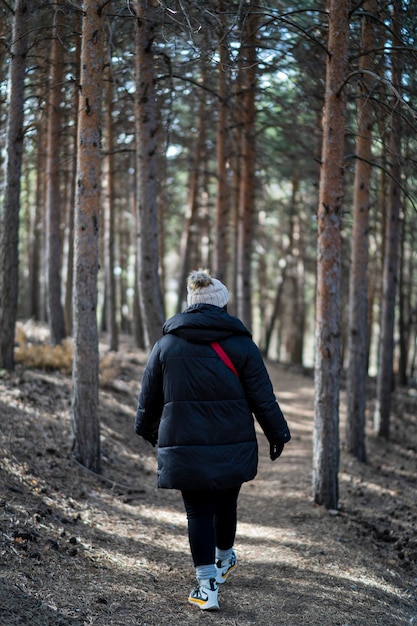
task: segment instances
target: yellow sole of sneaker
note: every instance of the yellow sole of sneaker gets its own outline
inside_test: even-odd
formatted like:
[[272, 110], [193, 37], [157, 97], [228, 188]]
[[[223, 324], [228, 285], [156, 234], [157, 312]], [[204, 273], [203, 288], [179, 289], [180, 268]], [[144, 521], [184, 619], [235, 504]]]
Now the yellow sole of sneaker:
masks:
[[219, 610], [219, 605], [217, 604], [210, 604], [206, 601], [201, 600], [193, 598], [189, 598], [188, 601], [191, 604], [197, 606], [202, 610], [212, 611]]

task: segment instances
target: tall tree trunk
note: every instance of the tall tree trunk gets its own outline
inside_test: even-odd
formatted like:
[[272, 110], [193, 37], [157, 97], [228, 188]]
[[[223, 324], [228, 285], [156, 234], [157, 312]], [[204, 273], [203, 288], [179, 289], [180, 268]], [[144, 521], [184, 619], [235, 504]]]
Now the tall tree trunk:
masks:
[[292, 270], [293, 296], [293, 303], [291, 319], [292, 321], [292, 334], [290, 348], [290, 360], [293, 365], [302, 365], [303, 361], [304, 344], [305, 322], [306, 315], [304, 294], [305, 284], [305, 270], [303, 250], [302, 227], [300, 216], [296, 214], [293, 219], [293, 262], [294, 266]]
[[275, 296], [270, 318], [266, 325], [265, 336], [264, 352], [267, 356], [269, 352], [273, 334], [275, 327], [282, 309], [282, 300], [287, 271], [287, 264], [282, 269], [282, 270], [277, 279]]
[[[67, 239], [68, 243], [67, 250], [66, 280], [65, 289], [65, 300], [64, 309], [66, 329], [68, 334], [72, 336], [73, 322], [72, 302], [73, 296], [74, 258], [74, 200], [76, 193], [77, 144], [78, 128], [79, 115], [76, 114], [71, 135], [72, 151], [71, 155], [70, 178], [69, 188], [68, 192], [70, 197], [68, 202], [67, 219]], [[75, 86], [72, 98], [73, 106], [73, 110], [78, 112], [79, 108], [79, 92], [78, 85], [80, 81], [80, 66], [81, 44], [80, 38], [77, 38], [75, 46], [74, 60], [75, 68]], [[79, 32], [81, 27], [80, 22], [80, 17], [77, 12], [75, 16], [75, 26]]]
[[77, 172], [77, 192], [75, 206], [74, 291], [73, 295], [74, 325], [74, 356], [72, 406], [73, 448], [76, 459], [85, 466], [95, 472], [100, 472], [100, 429], [98, 413], [98, 381], [99, 363], [97, 317], [97, 282], [99, 250], [100, 176], [100, 145], [103, 61], [104, 63], [103, 22], [101, 4], [96, 0], [85, 0], [82, 30], [80, 101], [78, 133]]
[[35, 212], [32, 229], [32, 238], [30, 244], [29, 276], [28, 280], [30, 297], [29, 317], [37, 321], [43, 320], [41, 301], [41, 274], [43, 243], [44, 194], [45, 180], [45, 147], [44, 138], [46, 134], [46, 122], [44, 114], [40, 114], [38, 118], [38, 122], [37, 130], [38, 140], [36, 146], [36, 181], [35, 204]]
[[14, 370], [14, 346], [18, 296], [18, 270], [19, 260], [18, 253], [19, 233], [20, 181], [22, 165], [24, 100], [24, 83], [27, 53], [28, 49], [28, 4], [26, 0], [16, 0], [13, 24], [13, 30], [10, 62], [9, 67], [9, 84], [8, 121], [6, 133], [6, 155], [4, 201], [0, 216], [0, 369]]
[[[398, 385], [405, 387], [409, 384], [409, 371], [412, 342], [413, 310], [414, 295], [412, 286], [416, 284], [415, 277], [415, 267], [417, 260], [417, 255], [413, 253], [416, 247], [416, 226], [412, 207], [410, 212], [408, 198], [412, 184], [412, 178], [407, 171], [403, 171], [402, 182], [404, 189], [404, 198], [403, 217], [401, 225], [401, 242], [399, 276], [399, 295], [398, 318], [399, 348], [398, 379]], [[404, 153], [406, 151], [405, 160], [406, 164], [411, 163], [410, 153], [414, 152], [413, 145], [414, 136], [410, 135], [405, 141]]]
[[[135, 346], [141, 349], [145, 349], [146, 345], [144, 325], [140, 303], [139, 286], [139, 271], [137, 253], [135, 257], [134, 278], [133, 311], [133, 322], [131, 331], [134, 338]], [[120, 261], [122, 270], [121, 283], [121, 308], [123, 313], [123, 306], [126, 296], [126, 285], [122, 286], [126, 281], [123, 277], [127, 275], [127, 268], [130, 246], [135, 247], [136, 243], [136, 238], [131, 242], [131, 232], [126, 225], [126, 218], [124, 216], [122, 229], [123, 237], [120, 236], [122, 252]], [[135, 209], [137, 205], [136, 194], [134, 190], [131, 196], [132, 213], [134, 224], [133, 233], [137, 233], [139, 228], [138, 223], [139, 218], [138, 213]], [[122, 322], [126, 324], [125, 331], [130, 323], [126, 317], [122, 317]], [[133, 189], [137, 190], [137, 186]]]
[[[389, 439], [392, 384], [393, 380], [394, 330], [397, 272], [400, 236], [401, 184], [401, 122], [400, 115], [396, 110], [398, 103], [393, 96], [390, 141], [391, 163], [391, 176], [389, 186], [388, 214], [386, 223], [381, 320], [381, 333], [378, 363], [376, 399], [374, 418], [374, 428], [379, 436]], [[401, 52], [402, 0], [394, 0], [393, 5], [392, 31], [393, 35], [392, 70], [392, 83], [397, 92], [400, 90], [402, 81]]]
[[138, 191], [137, 197], [139, 221], [138, 240], [139, 295], [147, 345], [151, 345], [160, 337], [164, 316], [164, 309], [159, 274], [159, 255], [157, 214], [158, 209], [157, 144], [157, 126], [154, 61], [153, 56], [153, 46], [156, 24], [152, 17], [152, 13], [155, 7], [155, 0], [136, 0], [137, 19], [135, 64], [136, 68], [136, 132], [137, 178]]
[[292, 193], [290, 211], [290, 226], [289, 230], [290, 236], [289, 246], [290, 258], [290, 279], [292, 288], [290, 302], [290, 330], [288, 339], [290, 362], [298, 365], [302, 365], [303, 354], [305, 323], [304, 284], [304, 266], [302, 233], [303, 229], [301, 223], [300, 213], [299, 172], [295, 168], [292, 179]]
[[405, 209], [402, 223], [401, 234], [400, 259], [399, 270], [399, 279], [398, 283], [399, 295], [398, 320], [399, 344], [398, 383], [402, 386], [406, 387], [408, 383], [407, 369], [410, 331], [409, 316], [411, 305], [410, 301], [411, 295], [410, 290], [406, 294], [406, 285], [405, 274], [406, 270], [405, 265], [406, 246], [405, 241], [406, 240], [407, 218]]
[[[129, 308], [128, 297], [128, 285], [129, 259], [136, 248], [136, 234], [138, 231], [138, 217], [136, 209], [137, 204], [136, 199], [136, 186], [134, 183], [132, 188], [129, 192], [129, 200], [128, 198], [129, 211], [122, 211], [118, 225], [119, 257], [118, 261], [120, 268], [120, 272], [118, 288], [119, 295], [120, 325], [121, 331], [128, 334], [132, 333], [132, 327], [131, 322], [133, 314], [134, 328], [138, 329], [141, 342], [134, 345], [144, 349], [145, 345], [143, 326], [139, 307], [137, 254], [135, 256], [135, 267], [134, 282], [135, 302], [133, 307], [133, 311]], [[137, 337], [135, 329], [133, 335]], [[133, 163], [131, 168], [134, 169]]]
[[[201, 238], [201, 234], [197, 229], [198, 210], [200, 206], [201, 188], [201, 180], [200, 173], [203, 156], [205, 151], [206, 135], [206, 97], [205, 92], [201, 90], [199, 102], [198, 120], [196, 138], [189, 179], [189, 185], [187, 213], [181, 240], [181, 263], [178, 290], [177, 312], [180, 312], [184, 306], [186, 291], [186, 282], [187, 276], [191, 269], [192, 252], [196, 249], [196, 241], [197, 237]], [[202, 85], [205, 78], [204, 73], [202, 75]], [[200, 259], [198, 265], [202, 264]]]
[[238, 265], [238, 242], [239, 220], [239, 203], [241, 179], [241, 160], [240, 155], [242, 114], [241, 109], [241, 99], [240, 95], [242, 76], [238, 71], [234, 89], [235, 91], [234, 105], [232, 108], [232, 123], [234, 127], [232, 134], [232, 153], [231, 157], [232, 171], [231, 194], [231, 252], [230, 267], [231, 271], [228, 275], [232, 277], [229, 286], [229, 290], [231, 290], [233, 295], [228, 309], [232, 314], [237, 315], [238, 308], [237, 304], [238, 298], [238, 281], [237, 277]]
[[[33, 180], [31, 164], [23, 159], [22, 164], [22, 178], [24, 182], [25, 193], [21, 200], [21, 206], [20, 211], [21, 215], [20, 220], [22, 226], [20, 230], [20, 242], [19, 267], [25, 273], [25, 269], [29, 268], [31, 251], [31, 238], [33, 230], [32, 217], [32, 202], [33, 194], [36, 193], [36, 182]], [[30, 314], [30, 290], [26, 289], [19, 293], [18, 309], [17, 316], [22, 316], [28, 318]]]
[[251, 271], [252, 253], [255, 224], [255, 135], [256, 107], [255, 98], [257, 79], [257, 29], [259, 18], [255, 11], [251, 12], [251, 6], [247, 6], [245, 18], [244, 43], [245, 49], [241, 51], [245, 66], [245, 91], [243, 107], [242, 150], [242, 160], [240, 184], [238, 237], [237, 295], [238, 315], [250, 330], [252, 326], [252, 290]]
[[115, 264], [115, 200], [114, 177], [114, 158], [113, 117], [112, 113], [113, 109], [113, 80], [110, 62], [107, 71], [105, 123], [106, 153], [104, 161], [103, 192], [104, 218], [104, 261], [106, 280], [106, 323], [109, 340], [109, 349], [112, 351], [118, 351], [118, 334], [117, 313], [116, 284], [114, 272]]
[[328, 0], [329, 24], [328, 51], [326, 67], [326, 82], [323, 121], [323, 140], [318, 213], [318, 247], [316, 321], [315, 410], [313, 463], [313, 500], [331, 510], [338, 507], [339, 429], [339, 394], [341, 359], [341, 226], [343, 194], [343, 165], [345, 133], [346, 98], [342, 87], [347, 74], [349, 31], [349, 0]]
[[[346, 427], [347, 450], [356, 456], [362, 463], [366, 461], [365, 422], [367, 369], [368, 365], [368, 341], [367, 337], [368, 315], [367, 311], [368, 301], [368, 251], [369, 215], [371, 172], [371, 155], [373, 112], [370, 97], [372, 82], [366, 72], [360, 76], [358, 84], [356, 153], [351, 268], [350, 272], [349, 299], [348, 369], [347, 378], [347, 397], [348, 407]], [[364, 15], [362, 19], [361, 46], [359, 68], [369, 72], [373, 70], [373, 57], [372, 50], [375, 45], [375, 34], [376, 0], [367, 0], [364, 6]]]
[[66, 335], [64, 315], [61, 299], [61, 205], [60, 172], [61, 168], [60, 155], [62, 124], [62, 111], [61, 107], [64, 51], [61, 35], [62, 12], [58, 2], [54, 23], [51, 53], [51, 66], [47, 114], [48, 118], [47, 138], [46, 197], [46, 248], [48, 316], [52, 346], [61, 343]]
[[[158, 236], [159, 271], [160, 281], [162, 292], [165, 293], [167, 288], [166, 261], [166, 220], [169, 214], [169, 203], [166, 191], [167, 191], [167, 179], [166, 170], [167, 162], [166, 153], [162, 156], [160, 156], [159, 167], [158, 202], [157, 200], [157, 218], [159, 227]], [[163, 298], [163, 315], [166, 319], [166, 303]]]
[[225, 39], [227, 30], [223, 22], [224, 0], [218, 0], [218, 17], [220, 26], [218, 30], [220, 63], [218, 65], [218, 115], [216, 148], [217, 174], [216, 215], [216, 222], [214, 244], [214, 272], [216, 277], [223, 282], [227, 281], [226, 271], [230, 257], [228, 232], [230, 208], [227, 183], [227, 170], [226, 166], [227, 154], [226, 148], [227, 142], [227, 130], [228, 110], [227, 101], [228, 73], [229, 57]]
[[[293, 176], [292, 181], [292, 186], [291, 203], [289, 209], [289, 221], [288, 228], [289, 236], [288, 241], [281, 255], [284, 262], [279, 264], [280, 272], [277, 278], [276, 292], [270, 318], [265, 323], [265, 343], [264, 348], [265, 354], [269, 353], [272, 338], [275, 326], [279, 320], [279, 315], [283, 312], [282, 299], [288, 275], [290, 272], [294, 288], [291, 300], [293, 307], [293, 312], [291, 324], [291, 335], [303, 333], [304, 323], [301, 319], [304, 315], [299, 308], [298, 275], [300, 237], [301, 235], [297, 213], [297, 200], [299, 193], [299, 179], [297, 171]], [[291, 265], [286, 261], [290, 255], [293, 255], [294, 259]], [[294, 343], [291, 336], [290, 343]]]

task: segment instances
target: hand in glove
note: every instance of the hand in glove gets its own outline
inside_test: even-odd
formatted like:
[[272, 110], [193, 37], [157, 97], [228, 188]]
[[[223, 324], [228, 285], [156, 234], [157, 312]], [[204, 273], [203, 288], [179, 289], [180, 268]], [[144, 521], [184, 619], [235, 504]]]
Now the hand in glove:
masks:
[[270, 459], [273, 461], [277, 459], [282, 453], [285, 443], [283, 440], [279, 441], [280, 440], [270, 443]]
[[157, 434], [151, 434], [145, 433], [147, 434], [142, 434], [143, 439], [144, 439], [152, 444], [152, 445], [154, 448], [157, 443], [158, 438]]

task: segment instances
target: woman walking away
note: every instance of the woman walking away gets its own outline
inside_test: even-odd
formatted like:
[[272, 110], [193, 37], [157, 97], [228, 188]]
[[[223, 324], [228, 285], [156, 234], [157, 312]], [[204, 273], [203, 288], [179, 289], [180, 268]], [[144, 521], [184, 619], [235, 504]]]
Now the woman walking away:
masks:
[[270, 457], [272, 461], [280, 456], [285, 445], [291, 438], [287, 424], [276, 400], [270, 379], [260, 353], [249, 332], [239, 319], [227, 314], [228, 290], [219, 280], [212, 278], [207, 270], [191, 272], [187, 282], [187, 310], [168, 319], [163, 327], [163, 336], [154, 346], [144, 372], [135, 422], [135, 432], [158, 447], [158, 487], [181, 490], [187, 516], [189, 541], [199, 586], [189, 594], [189, 602], [204, 610], [218, 609], [218, 586], [225, 582], [237, 563], [234, 547], [237, 518], [237, 499], [242, 483], [253, 479], [257, 473], [258, 451], [253, 416], [255, 416], [270, 444]]

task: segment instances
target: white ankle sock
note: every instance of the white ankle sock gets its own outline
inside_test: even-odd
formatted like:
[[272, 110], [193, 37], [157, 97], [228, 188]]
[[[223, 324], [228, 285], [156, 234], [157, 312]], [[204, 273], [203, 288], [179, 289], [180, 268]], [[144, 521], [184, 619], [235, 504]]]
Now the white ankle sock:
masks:
[[227, 550], [221, 550], [217, 548], [216, 549], [216, 554], [215, 552], [216, 559], [216, 563], [219, 559], [223, 565], [225, 561], [226, 562], [230, 561], [232, 554], [233, 548], [231, 548]]
[[216, 578], [216, 574], [217, 574], [216, 568], [214, 564], [210, 565], [196, 566], [196, 576], [200, 583], [201, 585], [201, 580], [208, 580], [211, 578]]

